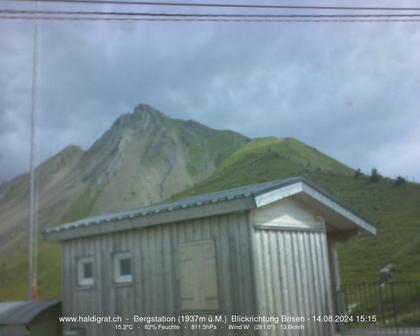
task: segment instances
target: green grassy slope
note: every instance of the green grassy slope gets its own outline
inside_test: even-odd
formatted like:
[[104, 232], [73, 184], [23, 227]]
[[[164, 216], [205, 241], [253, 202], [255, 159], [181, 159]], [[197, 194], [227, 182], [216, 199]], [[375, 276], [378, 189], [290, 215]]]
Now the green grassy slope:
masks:
[[[61, 286], [61, 260], [60, 245], [42, 242], [39, 247], [38, 258], [39, 269], [38, 278], [38, 283], [41, 290], [41, 299], [60, 298]], [[28, 266], [27, 253], [29, 253], [26, 250], [13, 253], [7, 261], [3, 261], [2, 270], [5, 274], [2, 278], [2, 287], [0, 293], [0, 301], [4, 301], [25, 300], [28, 288], [27, 277]], [[40, 241], [42, 241], [42, 237], [39, 237]]]
[[[379, 232], [378, 237], [361, 237], [339, 246], [340, 263], [344, 282], [350, 283], [376, 280], [378, 270], [389, 263], [394, 263], [397, 269], [396, 278], [401, 279], [420, 279], [420, 185], [412, 183], [396, 185], [395, 180], [383, 178], [377, 182], [371, 182], [367, 176], [354, 177], [354, 171], [348, 167], [297, 140], [289, 138], [280, 139], [272, 138], [254, 139], [226, 158], [209, 178], [176, 195], [174, 199], [251, 184], [300, 175], [308, 178], [329, 191], [338, 198], [378, 224]], [[26, 291], [27, 250], [22, 246], [4, 259], [0, 260], [3, 274], [9, 274], [0, 278], [0, 300], [9, 300], [24, 299]], [[60, 244], [43, 244], [39, 247], [39, 279], [42, 298], [56, 298], [60, 296]], [[99, 190], [91, 189], [85, 191], [84, 196], [75, 201], [64, 216], [69, 221], [89, 215]], [[200, 160], [200, 153], [195, 159]]]
[[282, 139], [268, 138], [254, 140], [225, 160], [220, 167], [210, 178], [183, 192], [176, 195], [174, 199], [251, 184], [300, 175], [308, 178], [333, 194], [338, 198], [378, 224], [379, 232], [376, 237], [359, 237], [339, 246], [339, 255], [342, 274], [344, 283], [370, 281], [376, 281], [379, 269], [389, 263], [395, 264], [397, 269], [396, 279], [420, 279], [420, 185], [413, 183], [405, 183], [397, 186], [394, 179], [383, 178], [376, 182], [371, 182], [368, 176], [354, 177], [354, 172], [349, 168], [294, 139]]

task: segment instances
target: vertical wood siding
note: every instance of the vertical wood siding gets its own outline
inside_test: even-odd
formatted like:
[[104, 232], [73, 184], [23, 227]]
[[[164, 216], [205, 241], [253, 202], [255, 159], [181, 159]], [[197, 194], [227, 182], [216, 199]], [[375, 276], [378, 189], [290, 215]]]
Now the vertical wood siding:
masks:
[[331, 335], [331, 324], [312, 322], [312, 315], [327, 315], [331, 313], [330, 276], [328, 261], [326, 237], [325, 232], [309, 231], [295, 231], [276, 229], [260, 229], [256, 228], [253, 235], [254, 253], [254, 269], [256, 276], [256, 295], [261, 299], [257, 301], [257, 310], [259, 315], [276, 316], [284, 315], [297, 317], [302, 316], [311, 319], [304, 323], [304, 330], [290, 330], [262, 331], [261, 335], [297, 335], [326, 336]]
[[[176, 315], [185, 313], [180, 310], [178, 250], [178, 244], [211, 239], [215, 241], [219, 299], [219, 310], [214, 314], [232, 315], [301, 316], [308, 317], [331, 314], [330, 279], [327, 249], [326, 234], [314, 225], [313, 231], [302, 231], [298, 228], [264, 227], [254, 228], [254, 213], [241, 212], [121, 232], [63, 242], [63, 307], [66, 316], [90, 315], [108, 316], [122, 315], [123, 322], [135, 314], [142, 316], [153, 315]], [[129, 284], [115, 284], [113, 276], [113, 254], [117, 252], [130, 252], [132, 258], [133, 282]], [[80, 288], [77, 284], [76, 258], [90, 255], [94, 257], [95, 285], [90, 288]], [[294, 335], [331, 336], [331, 325], [327, 323], [315, 323], [307, 320], [304, 324], [305, 329], [300, 331], [274, 330], [261, 331], [260, 335]], [[140, 335], [158, 335], [160, 332], [138, 329], [131, 331], [116, 331], [112, 324], [91, 325], [85, 324], [89, 336]], [[244, 330], [228, 331], [224, 328], [216, 332], [184, 330], [164, 333], [166, 335], [245, 335]], [[296, 211], [291, 214], [298, 219], [304, 218]], [[310, 230], [311, 224], [305, 227]]]
[[[215, 243], [220, 310], [216, 314], [254, 314], [254, 297], [248, 212], [228, 214], [184, 222], [157, 226], [141, 229], [66, 241], [63, 244], [63, 302], [65, 316], [92, 315], [106, 316], [120, 315], [123, 319], [130, 318], [135, 314], [142, 316], [153, 315], [181, 315], [179, 294], [178, 244], [186, 242], [214, 239]], [[116, 252], [130, 252], [132, 257], [133, 280], [132, 284], [114, 284], [112, 254]], [[87, 288], [80, 288], [77, 284], [77, 257], [93, 255], [95, 280], [94, 286]], [[124, 331], [116, 332], [112, 324], [82, 324], [87, 328], [88, 336], [113, 335], [159, 335], [156, 331], [150, 333], [144, 330]], [[165, 335], [201, 335], [196, 330], [194, 333], [184, 330], [180, 332], [165, 332]], [[238, 332], [228, 333], [225, 329], [217, 331], [216, 335], [239, 335]], [[213, 335], [208, 331], [203, 331], [202, 335]]]

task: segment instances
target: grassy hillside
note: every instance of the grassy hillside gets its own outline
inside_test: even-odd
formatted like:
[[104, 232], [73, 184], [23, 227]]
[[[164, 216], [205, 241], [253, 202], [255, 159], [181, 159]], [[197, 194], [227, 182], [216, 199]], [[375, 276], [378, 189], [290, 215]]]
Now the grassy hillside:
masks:
[[[378, 237], [360, 237], [338, 247], [343, 280], [348, 283], [376, 280], [379, 269], [389, 263], [395, 264], [397, 270], [396, 277], [400, 279], [420, 279], [420, 185], [412, 183], [405, 183], [397, 185], [395, 180], [383, 178], [373, 183], [368, 176], [360, 176], [356, 178], [354, 170], [310, 147], [294, 139], [263, 138], [250, 141], [221, 162], [212, 175], [203, 181], [173, 197], [177, 199], [193, 195], [299, 175], [307, 177], [332, 193], [338, 198], [378, 224], [379, 232]], [[25, 298], [26, 290], [26, 244], [20, 243], [7, 257], [1, 259], [0, 300], [12, 300]], [[39, 271], [41, 294], [44, 298], [60, 297], [60, 248], [58, 244], [44, 244], [40, 245], [39, 258]], [[67, 207], [63, 215], [65, 220], [70, 221], [89, 215], [100, 190], [95, 186], [84, 190], [83, 195]], [[213, 146], [223, 146], [223, 143], [204, 146], [203, 144], [188, 144], [188, 132], [200, 133], [202, 130], [192, 127], [180, 138], [191, 151], [187, 157], [196, 161], [193, 167], [198, 168], [203, 155], [200, 151]], [[233, 150], [229, 145], [227, 150]], [[176, 128], [180, 125], [171, 125]], [[23, 191], [16, 189], [17, 193]]]
[[[4, 273], [1, 279], [2, 286], [0, 294], [0, 301], [17, 300], [25, 300], [28, 288], [27, 279], [28, 262], [26, 250], [21, 250], [10, 254], [10, 258], [2, 261], [1, 269]], [[61, 288], [61, 271], [60, 244], [54, 244], [41, 242], [38, 252], [38, 261], [39, 265], [38, 282], [41, 289], [41, 296], [43, 299], [52, 298], [60, 298]], [[43, 241], [40, 236], [40, 241]]]
[[304, 176], [318, 184], [365, 216], [372, 219], [378, 225], [379, 233], [376, 237], [359, 237], [339, 246], [339, 253], [343, 282], [351, 282], [376, 281], [379, 269], [389, 263], [396, 264], [396, 279], [420, 279], [420, 185], [413, 183], [405, 183], [397, 185], [395, 180], [384, 177], [373, 183], [369, 176], [360, 176], [356, 178], [353, 170], [294, 139], [281, 139], [269, 138], [254, 140], [228, 158], [210, 178], [175, 196], [176, 199], [193, 195], [299, 175]]

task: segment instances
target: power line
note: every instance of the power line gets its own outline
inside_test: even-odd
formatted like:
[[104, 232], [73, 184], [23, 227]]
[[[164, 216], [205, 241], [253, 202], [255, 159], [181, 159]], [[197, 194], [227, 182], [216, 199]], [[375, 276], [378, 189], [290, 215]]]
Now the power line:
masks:
[[35, 20], [58, 21], [133, 21], [131, 22], [140, 21], [147, 21], [154, 22], [152, 21], [169, 22], [238, 22], [273, 23], [277, 22], [292, 23], [324, 23], [361, 23], [396, 22], [420, 22], [420, 19], [286, 19], [288, 18], [278, 19], [263, 18], [259, 19], [247, 18], [239, 19], [231, 18], [178, 18], [172, 17], [168, 18], [162, 17], [99, 17], [65, 16], [34, 16], [0, 15], [0, 19], [11, 20]]
[[191, 7], [203, 7], [226, 8], [236, 8], [269, 9], [300, 9], [323, 10], [352, 10], [385, 11], [420, 11], [420, 7], [374, 7], [352, 6], [308, 6], [286, 5], [267, 5], [245, 4], [221, 3], [201, 3], [179, 2], [161, 2], [139, 1], [91, 0], [0, 0], [4, 2], [32, 2], [37, 1], [40, 3], [67, 3], [90, 4], [106, 4], [119, 5], [164, 6]]
[[126, 12], [104, 11], [68, 11], [32, 10], [18, 10], [0, 9], [0, 14], [13, 14], [36, 15], [60, 15], [81, 16], [85, 15], [92, 16], [128, 16], [151, 17], [174, 17], [197, 18], [271, 18], [298, 19], [337, 18], [385, 18], [415, 18], [420, 17], [420, 14], [224, 14], [202, 13], [175, 13], [141, 12]]

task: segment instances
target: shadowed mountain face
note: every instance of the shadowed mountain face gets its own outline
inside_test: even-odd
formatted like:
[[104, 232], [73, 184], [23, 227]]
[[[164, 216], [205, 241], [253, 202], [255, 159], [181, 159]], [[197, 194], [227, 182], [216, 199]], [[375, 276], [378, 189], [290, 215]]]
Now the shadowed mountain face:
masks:
[[121, 116], [107, 132], [83, 155], [80, 165], [77, 169], [77, 174], [83, 182], [90, 186], [90, 191], [95, 200], [92, 210], [95, 213], [125, 209], [159, 202], [195, 183], [208, 177], [224, 159], [236, 150], [246, 144], [248, 140], [245, 136], [229, 131], [217, 131], [192, 121], [183, 121], [170, 118], [149, 106], [145, 105], [138, 105], [132, 113]]
[[[213, 130], [193, 121], [183, 121], [170, 118], [147, 105], [138, 105], [133, 112], [119, 117], [109, 130], [86, 151], [74, 146], [68, 147], [42, 164], [37, 171], [39, 182], [39, 194], [41, 218], [40, 222], [41, 226], [53, 225], [91, 214], [142, 206], [159, 202], [195, 183], [208, 177], [225, 158], [249, 142], [246, 137], [234, 132]], [[22, 175], [9, 182], [2, 185], [0, 190], [1, 224], [0, 230], [4, 230], [8, 223], [14, 221], [18, 212], [22, 221], [26, 215], [28, 191], [28, 175]], [[16, 222], [13, 226], [17, 230]]]

